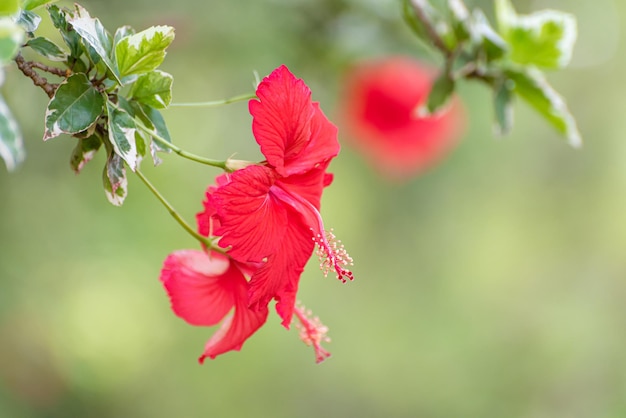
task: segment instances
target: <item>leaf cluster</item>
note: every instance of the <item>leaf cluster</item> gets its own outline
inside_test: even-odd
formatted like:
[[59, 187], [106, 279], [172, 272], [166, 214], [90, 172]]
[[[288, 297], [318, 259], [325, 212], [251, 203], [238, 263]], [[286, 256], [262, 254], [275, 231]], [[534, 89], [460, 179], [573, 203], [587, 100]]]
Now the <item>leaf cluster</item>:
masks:
[[577, 33], [575, 17], [561, 11], [545, 10], [526, 15], [518, 15], [509, 0], [495, 0], [496, 27], [492, 26], [482, 11], [477, 9], [470, 12], [462, 0], [448, 0], [446, 10], [438, 10], [426, 0], [403, 0], [403, 13], [405, 20], [419, 39], [440, 51], [445, 59], [444, 67], [435, 81], [426, 104], [420, 109], [420, 113], [434, 113], [446, 105], [460, 79], [473, 79], [482, 81], [492, 89], [496, 134], [504, 135], [511, 130], [513, 123], [512, 103], [515, 97], [519, 97], [527, 102], [565, 137], [572, 146], [580, 146], [581, 140], [576, 124], [563, 99], [547, 82], [544, 71], [563, 68], [570, 60]]
[[[44, 141], [64, 134], [77, 138], [77, 144], [70, 158], [71, 168], [78, 174], [102, 147], [108, 156], [103, 171], [104, 188], [109, 201], [116, 205], [122, 205], [127, 193], [126, 166], [133, 172], [138, 169], [143, 158], [149, 153], [155, 165], [160, 163], [157, 152], [168, 151], [171, 140], [160, 110], [167, 107], [171, 101], [173, 76], [158, 69], [165, 57], [167, 48], [174, 39], [174, 28], [167, 26], [154, 26], [139, 32], [128, 26], [117, 28], [113, 34], [106, 30], [99, 19], [91, 17], [87, 10], [78, 4], [72, 9], [60, 8], [46, 0], [26, 0], [17, 13], [15, 21], [22, 29], [27, 41], [20, 47], [31, 49], [44, 58], [56, 63], [60, 67], [50, 67], [37, 63], [25, 63], [19, 54], [15, 60], [24, 72], [35, 67], [61, 77], [60, 83], [53, 85], [35, 75], [29, 74], [36, 84], [52, 88], [45, 116]], [[0, 102], [0, 153], [10, 170], [23, 159], [23, 150], [6, 132], [7, 120], [18, 130], [5, 104]], [[44, 5], [48, 15], [64, 42], [60, 46], [49, 39], [34, 35], [41, 18], [32, 8]]]

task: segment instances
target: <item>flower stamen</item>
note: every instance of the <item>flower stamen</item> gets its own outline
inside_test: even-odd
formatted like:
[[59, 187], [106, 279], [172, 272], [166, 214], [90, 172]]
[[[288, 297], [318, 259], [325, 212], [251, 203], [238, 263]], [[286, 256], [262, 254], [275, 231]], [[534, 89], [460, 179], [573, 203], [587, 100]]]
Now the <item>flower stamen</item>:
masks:
[[288, 203], [298, 210], [298, 205], [303, 205], [310, 210], [299, 210], [299, 212], [306, 216], [312, 224], [317, 223], [317, 229], [309, 228], [311, 232], [313, 241], [318, 247], [316, 253], [320, 262], [320, 268], [326, 278], [332, 268], [336, 273], [338, 279], [345, 283], [354, 279], [353, 272], [346, 267], [353, 266], [353, 260], [347, 252], [343, 244], [335, 237], [333, 229], [325, 230], [322, 218], [317, 208], [301, 196], [281, 187], [277, 187], [272, 190], [274, 194]]
[[324, 230], [320, 233], [315, 234], [313, 230], [314, 235], [312, 238], [317, 245], [316, 254], [320, 262], [320, 268], [326, 278], [332, 268], [336, 273], [338, 279], [345, 283], [349, 278], [350, 282], [354, 279], [353, 272], [346, 267], [353, 265], [353, 260], [347, 252], [341, 241], [336, 239], [333, 228], [328, 231]]
[[294, 312], [296, 317], [301, 323], [296, 323], [296, 327], [299, 331], [299, 338], [308, 346], [313, 346], [316, 357], [316, 363], [320, 363], [330, 356], [332, 354], [321, 347], [321, 342], [330, 342], [330, 338], [327, 336], [328, 328], [324, 325], [323, 325], [318, 316], [312, 317], [312, 311], [305, 308], [302, 304], [298, 303], [294, 308]]

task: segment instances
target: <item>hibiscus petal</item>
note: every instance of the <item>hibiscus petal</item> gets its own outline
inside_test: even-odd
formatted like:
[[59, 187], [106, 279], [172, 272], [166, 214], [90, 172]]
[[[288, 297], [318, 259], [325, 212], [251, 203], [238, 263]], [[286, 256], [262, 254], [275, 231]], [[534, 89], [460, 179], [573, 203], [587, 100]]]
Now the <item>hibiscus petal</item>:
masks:
[[319, 210], [321, 197], [324, 187], [328, 186], [332, 180], [332, 175], [325, 172], [328, 163], [325, 163], [314, 169], [308, 171], [302, 174], [294, 175], [284, 178], [279, 179], [276, 184], [282, 188], [287, 190], [293, 194], [296, 194], [306, 199]]
[[229, 183], [221, 186], [211, 194], [209, 198], [217, 211], [217, 217], [221, 224], [214, 232], [222, 237], [218, 243], [224, 248], [231, 246], [229, 253], [233, 258], [243, 262], [261, 262], [277, 248], [284, 236], [287, 223], [287, 215], [283, 204], [268, 192], [275, 180], [273, 171], [267, 167], [257, 166], [249, 166], [231, 174]]
[[[310, 237], [318, 246], [317, 254], [320, 260], [320, 266], [325, 276], [333, 269], [336, 274], [338, 279], [344, 282], [348, 280], [352, 281], [355, 278], [349, 268], [353, 262], [340, 240], [337, 240], [332, 229], [325, 230], [323, 221], [318, 209], [310, 202], [298, 194], [292, 193], [289, 189], [280, 187], [283, 183], [279, 183], [271, 189], [274, 195], [295, 210], [300, 217], [301, 223], [309, 229]], [[330, 179], [325, 177], [326, 181]]]
[[266, 306], [273, 297], [277, 300], [276, 309], [278, 314], [282, 319], [282, 325], [289, 329], [295, 303], [295, 299], [301, 274], [315, 247], [309, 226], [303, 222], [303, 218], [295, 210], [289, 209], [289, 222], [286, 233], [275, 253], [270, 256], [265, 264], [254, 273], [250, 281], [249, 300], [250, 308], [255, 309]]
[[206, 199], [202, 202], [203, 204], [204, 210], [196, 214], [196, 219], [198, 227], [198, 233], [204, 236], [213, 236], [215, 229], [219, 227], [219, 223], [215, 216], [217, 211], [213, 203], [209, 197], [212, 193], [216, 191], [218, 187], [226, 184], [229, 182], [227, 174], [223, 174], [216, 177], [216, 185], [210, 185], [206, 191]]
[[235, 280], [245, 280], [241, 272], [236, 267], [231, 267], [230, 262], [226, 257], [218, 253], [213, 253], [209, 256], [205, 252], [197, 250], [181, 250], [170, 254], [165, 260], [160, 278], [169, 296], [173, 312], [191, 325], [208, 326], [217, 325], [235, 304], [234, 296], [230, 289], [229, 282]]
[[253, 118], [252, 128], [254, 136], [268, 162], [282, 176], [286, 175], [284, 167], [285, 161], [299, 154], [309, 141], [311, 132], [311, 120], [315, 113], [315, 109], [311, 101], [311, 91], [302, 80], [298, 79], [288, 70], [286, 66], [282, 65], [275, 70], [260, 83], [257, 89], [256, 94], [259, 100], [250, 100], [249, 105], [249, 110]]
[[306, 145], [299, 154], [288, 159], [285, 163], [285, 172], [289, 175], [301, 173], [321, 165], [329, 161], [339, 154], [340, 148], [337, 138], [337, 127], [328, 120], [321, 110], [318, 103], [314, 101], [313, 105], [315, 110], [311, 123], [311, 132], [309, 140]]
[[224, 321], [221, 326], [206, 344], [203, 354], [198, 358], [201, 365], [207, 357], [213, 359], [219, 355], [232, 350], [239, 351], [245, 341], [261, 327], [266, 321], [268, 313], [267, 306], [254, 310], [248, 308], [248, 284], [242, 275], [237, 278], [229, 281], [229, 290], [234, 297], [235, 301], [235, 308], [234, 313], [228, 316]]

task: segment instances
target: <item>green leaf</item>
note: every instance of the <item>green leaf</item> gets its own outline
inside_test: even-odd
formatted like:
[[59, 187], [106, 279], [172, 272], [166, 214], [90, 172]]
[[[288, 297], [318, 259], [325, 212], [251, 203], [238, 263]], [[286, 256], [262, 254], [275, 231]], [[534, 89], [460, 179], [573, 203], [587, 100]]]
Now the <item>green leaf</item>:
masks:
[[103, 111], [104, 101], [103, 97], [92, 85], [83, 73], [75, 73], [58, 86], [54, 96], [49, 102], [45, 118], [45, 127], [44, 140], [56, 137], [61, 134], [75, 134], [85, 130], [95, 123]]
[[136, 110], [137, 108], [131, 104], [131, 102], [126, 99], [126, 98], [122, 96], [118, 96], [118, 101], [117, 106], [127, 113], [133, 118], [135, 118], [136, 114]]
[[98, 135], [92, 135], [83, 139], [79, 139], [77, 144], [72, 153], [70, 160], [70, 166], [76, 174], [79, 174], [87, 162], [91, 161], [102, 144], [102, 141]]
[[50, 3], [58, 1], [56, 0], [24, 0], [23, 7], [23, 9], [28, 10], [32, 10], [43, 5], [49, 4]]
[[500, 58], [508, 51], [508, 45], [493, 28], [481, 10], [475, 9], [472, 16], [471, 32], [472, 42], [483, 50], [487, 61], [492, 61]]
[[145, 134], [139, 130], [135, 130], [135, 141], [137, 148], [137, 152], [141, 159], [145, 156], [146, 152], [146, 142], [150, 140], [150, 137]]
[[121, 206], [126, 198], [128, 182], [126, 176], [126, 172], [124, 162], [120, 156], [114, 152], [110, 152], [103, 171], [103, 183], [106, 196], [110, 203], [116, 206]]
[[136, 170], [140, 162], [140, 156], [136, 141], [136, 135], [137, 128], [133, 117], [126, 111], [107, 101], [108, 124], [109, 140], [117, 154], [124, 159], [132, 171]]
[[54, 26], [59, 30], [64, 41], [70, 50], [70, 54], [76, 61], [82, 55], [83, 51], [81, 39], [77, 32], [73, 30], [67, 21], [68, 14], [66, 10], [59, 9], [56, 5], [48, 5], [48, 12], [52, 21]]
[[9, 18], [0, 18], [0, 66], [11, 61], [16, 56], [23, 41], [25, 34], [23, 28], [14, 22]]
[[20, 1], [18, 0], [4, 0], [0, 1], [0, 16], [11, 16], [17, 13], [20, 9]]
[[74, 15], [68, 19], [68, 21], [86, 44], [90, 46], [103, 61], [111, 74], [118, 83], [121, 83], [117, 69], [111, 57], [112, 53], [112, 38], [97, 18], [92, 18], [86, 10], [76, 3], [76, 11]]
[[37, 37], [30, 40], [25, 44], [41, 55], [53, 61], [64, 61], [67, 59], [67, 55], [62, 51], [60, 47], [48, 39], [43, 37]]
[[82, 54], [82, 48], [79, 35], [75, 32], [67, 22], [67, 14], [66, 10], [59, 9], [56, 5], [49, 5], [47, 9], [53, 24], [59, 31], [65, 43], [70, 49], [70, 55], [76, 59]]
[[571, 58], [577, 35], [576, 19], [573, 15], [555, 10], [546, 10], [527, 15], [517, 15], [509, 0], [496, 0], [496, 14], [500, 31], [511, 47], [510, 59], [517, 63], [525, 65], [529, 64], [548, 69], [562, 68], [568, 64]]
[[[437, 34], [442, 40], [447, 48], [451, 50], [455, 48], [457, 41], [454, 32], [446, 20], [439, 12], [439, 11], [431, 6], [428, 0], [403, 0], [403, 15], [404, 19], [409, 26], [420, 39], [427, 44], [432, 45], [432, 39], [429, 30], [422, 20], [428, 21], [428, 26], [432, 27]], [[416, 8], [420, 10], [423, 15], [421, 20], [417, 15]]]
[[37, 29], [42, 19], [39, 15], [31, 11], [27, 10], [21, 10], [20, 14], [18, 18], [17, 23], [21, 26], [28, 32], [32, 33]]
[[[158, 110], [146, 105], [139, 104], [137, 106], [140, 108], [140, 112], [136, 112], [137, 115], [144, 124], [150, 129], [154, 131], [161, 138], [171, 144], [171, 138], [164, 119]], [[153, 138], [149, 145], [150, 145], [151, 156], [155, 166], [160, 165], [162, 161], [157, 154], [159, 152], [171, 153], [171, 149], [161, 144], [159, 141]]]
[[127, 113], [132, 119], [135, 127], [134, 136], [135, 144], [138, 156], [136, 166], [138, 167], [141, 161], [146, 153], [146, 141], [149, 141], [150, 137], [146, 137], [140, 130], [137, 125], [136, 121], [137, 117], [137, 109], [141, 112], [140, 108], [131, 102], [125, 99], [124, 97], [118, 96], [118, 107]]
[[447, 72], [442, 72], [434, 82], [425, 107], [426, 112], [422, 111], [417, 112], [421, 115], [428, 115], [433, 114], [444, 107], [449, 101], [455, 88], [455, 83], [454, 81]]
[[462, 0], [448, 0], [448, 9], [450, 9], [450, 20], [452, 23], [452, 29], [458, 41], [461, 42], [468, 40], [470, 37], [471, 32], [470, 19], [471, 21], [470, 14]]
[[157, 68], [163, 62], [165, 55], [165, 50], [174, 39], [174, 28], [167, 26], [153, 26], [139, 33], [125, 37], [116, 45], [115, 52], [119, 73], [122, 77], [134, 74], [140, 74], [149, 72]]
[[170, 104], [172, 96], [172, 89], [173, 77], [169, 74], [159, 70], [155, 70], [140, 76], [133, 85], [129, 96], [142, 103], [158, 109], [166, 108]]
[[[142, 109], [154, 128], [154, 129], [159, 136], [164, 139], [169, 143], [172, 143], [172, 141], [164, 119], [162, 115], [158, 110], [148, 106], [142, 105], [141, 107]], [[158, 145], [158, 150], [170, 153], [171, 149], [165, 146]]]
[[494, 107], [495, 121], [494, 130], [496, 135], [503, 136], [509, 133], [513, 125], [513, 106], [512, 108], [513, 94], [515, 84], [512, 80], [504, 79], [497, 84], [494, 89]]
[[106, 68], [106, 64], [98, 66], [101, 62], [103, 62], [101, 57], [95, 49], [90, 45], [86, 45], [85, 50], [88, 56], [90, 61], [96, 66], [98, 70], [102, 71], [106, 71], [107, 67]]
[[18, 126], [2, 96], [0, 96], [0, 156], [4, 161], [8, 171], [12, 171], [25, 159], [25, 153], [22, 136]]
[[526, 101], [556, 128], [559, 132], [567, 137], [569, 143], [574, 147], [578, 147], [582, 145], [580, 134], [577, 128], [575, 120], [569, 111], [563, 98], [548, 84], [543, 75], [539, 70], [532, 68], [528, 68], [525, 70], [509, 69], [505, 70], [505, 75], [515, 83], [514, 92]]

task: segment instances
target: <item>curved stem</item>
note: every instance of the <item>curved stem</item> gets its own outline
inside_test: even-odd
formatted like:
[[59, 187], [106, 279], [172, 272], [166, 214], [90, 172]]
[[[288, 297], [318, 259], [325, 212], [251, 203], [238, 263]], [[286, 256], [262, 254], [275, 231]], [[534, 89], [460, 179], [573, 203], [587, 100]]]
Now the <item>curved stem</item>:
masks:
[[245, 94], [221, 100], [201, 102], [178, 103], [174, 103], [170, 104], [170, 107], [214, 107], [242, 101], [256, 98], [256, 94]]
[[211, 239], [201, 235], [192, 228], [173, 207], [157, 189], [152, 184], [143, 174], [140, 170], [136, 170], [135, 173], [154, 195], [165, 207], [173, 218], [178, 222], [180, 226], [203, 245], [216, 251], [224, 253], [224, 250], [214, 245]]
[[155, 132], [151, 130], [144, 125], [137, 121], [136, 122], [137, 126], [146, 133], [152, 136], [153, 139], [161, 145], [171, 150], [182, 157], [197, 162], [207, 165], [227, 170], [226, 165], [226, 161], [222, 160], [215, 160], [206, 158], [186, 151], [182, 149], [163, 138]]
[[[146, 126], [136, 118], [135, 123], [138, 128], [150, 136], [161, 145], [171, 150], [182, 157], [207, 165], [220, 168], [227, 171], [227, 161], [209, 159], [183, 150], [170, 142], [151, 129]], [[116, 105], [111, 103], [112, 106], [118, 109], [120, 108]]]

